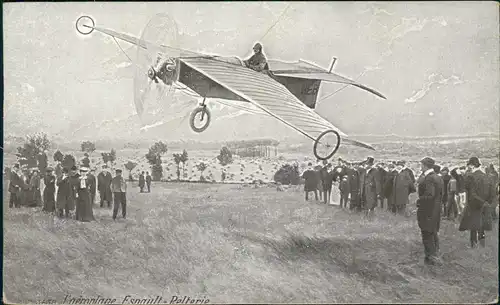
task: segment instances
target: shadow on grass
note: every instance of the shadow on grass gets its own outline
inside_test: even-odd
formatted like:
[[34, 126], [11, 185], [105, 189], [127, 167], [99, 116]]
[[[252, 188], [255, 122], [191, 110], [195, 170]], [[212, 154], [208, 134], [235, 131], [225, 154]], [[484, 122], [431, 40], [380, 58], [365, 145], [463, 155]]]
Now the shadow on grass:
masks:
[[[261, 244], [268, 252], [268, 259], [277, 263], [284, 263], [292, 261], [312, 261], [320, 265], [324, 272], [333, 274], [341, 272], [351, 275], [357, 275], [369, 281], [377, 281], [386, 284], [393, 282], [398, 283], [407, 283], [408, 281], [405, 275], [400, 271], [396, 270], [398, 266], [396, 261], [392, 267], [380, 257], [380, 259], [368, 257], [366, 250], [372, 246], [384, 249], [398, 247], [414, 247], [414, 243], [404, 242], [403, 246], [401, 241], [396, 242], [393, 240], [373, 238], [361, 240], [351, 240], [343, 238], [325, 238], [309, 237], [290, 234], [281, 240], [274, 240], [266, 237], [248, 236], [242, 236], [253, 242]], [[411, 263], [418, 264], [420, 258], [414, 258]]]

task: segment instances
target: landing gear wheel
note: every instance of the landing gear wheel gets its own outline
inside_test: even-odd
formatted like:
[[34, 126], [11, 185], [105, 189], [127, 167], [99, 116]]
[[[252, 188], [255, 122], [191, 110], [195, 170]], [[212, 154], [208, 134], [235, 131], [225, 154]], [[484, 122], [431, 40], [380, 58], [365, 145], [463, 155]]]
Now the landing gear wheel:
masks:
[[340, 136], [338, 132], [334, 130], [327, 130], [319, 135], [317, 139], [315, 140], [313, 148], [313, 152], [316, 158], [320, 160], [327, 160], [331, 158], [337, 151], [340, 145], [341, 140]]
[[[191, 114], [190, 119], [190, 125], [193, 131], [200, 133], [207, 129], [209, 125], [211, 119], [211, 115], [209, 109], [205, 106], [201, 106], [196, 108], [195, 109]], [[200, 124], [201, 122], [201, 126], [196, 126]]]
[[94, 31], [95, 23], [93, 19], [91, 17], [87, 16], [82, 16], [77, 19], [76, 24], [76, 29], [80, 34], [84, 35], [88, 35]]

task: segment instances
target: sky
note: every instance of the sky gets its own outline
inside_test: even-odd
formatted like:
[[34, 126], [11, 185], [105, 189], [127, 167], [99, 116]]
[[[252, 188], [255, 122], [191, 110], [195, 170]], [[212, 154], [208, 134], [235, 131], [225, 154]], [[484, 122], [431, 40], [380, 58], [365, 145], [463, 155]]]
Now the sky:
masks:
[[[338, 58], [334, 71], [376, 89], [388, 98], [383, 100], [355, 87], [344, 88], [332, 96], [327, 96], [343, 87], [332, 84], [322, 84], [316, 111], [348, 134], [395, 134], [403, 136], [464, 135], [499, 131], [499, 12], [497, 2], [247, 2], [93, 3], [89, 2], [65, 3], [4, 3], [4, 134], [21, 135], [41, 131], [60, 138], [143, 137], [148, 135], [140, 131], [133, 104], [133, 70], [127, 68], [128, 60], [111, 38], [95, 33], [83, 38], [75, 31], [75, 21], [81, 15], [91, 15], [99, 26], [139, 37], [151, 17], [158, 13], [166, 13], [176, 22], [180, 47], [194, 51], [247, 57], [255, 41], [262, 41], [266, 57], [290, 61], [305, 59], [327, 68], [334, 56]], [[165, 106], [159, 126], [151, 129], [150, 137], [184, 137], [192, 139], [229, 139], [295, 136], [295, 132], [274, 119], [211, 103], [213, 123], [203, 135], [190, 132], [187, 120], [181, 122], [182, 132], [173, 129], [166, 121], [186, 116], [196, 106], [195, 101], [187, 107], [176, 107], [172, 103]], [[125, 43], [119, 45], [135, 60], [136, 50]], [[180, 100], [193, 100], [180, 96]]]

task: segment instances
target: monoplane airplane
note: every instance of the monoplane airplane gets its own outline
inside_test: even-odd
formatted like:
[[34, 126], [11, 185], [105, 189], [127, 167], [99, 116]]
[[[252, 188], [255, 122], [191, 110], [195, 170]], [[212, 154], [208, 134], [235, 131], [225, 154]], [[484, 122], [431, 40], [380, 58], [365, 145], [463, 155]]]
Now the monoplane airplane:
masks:
[[[342, 138], [345, 143], [374, 150], [371, 146], [348, 138], [347, 135], [314, 111], [316, 104], [320, 85], [323, 81], [355, 86], [385, 99], [383, 95], [353, 80], [331, 73], [336, 57], [328, 70], [302, 60], [294, 63], [268, 59], [268, 68], [265, 73], [255, 71], [247, 67], [239, 57], [225, 57], [202, 54], [181, 49], [174, 46], [177, 33], [176, 23], [165, 14], [157, 14], [148, 24], [139, 38], [96, 26], [94, 20], [88, 16], [81, 16], [76, 23], [76, 29], [80, 34], [87, 35], [95, 31], [111, 36], [114, 40], [118, 39], [137, 46], [136, 71], [134, 82], [135, 90], [134, 95], [136, 110], [140, 117], [143, 113], [147, 95], [153, 83], [168, 87], [180, 83], [196, 93], [202, 101], [199, 107], [195, 108], [190, 117], [190, 125], [193, 131], [202, 132], [209, 126], [211, 114], [206, 106], [207, 99], [222, 99], [250, 103], [264, 113], [280, 121], [313, 141], [313, 152], [317, 159], [324, 160], [330, 159], [338, 149]], [[156, 30], [154, 39], [146, 39]], [[163, 36], [162, 41], [150, 41], [157, 40], [158, 36]]]

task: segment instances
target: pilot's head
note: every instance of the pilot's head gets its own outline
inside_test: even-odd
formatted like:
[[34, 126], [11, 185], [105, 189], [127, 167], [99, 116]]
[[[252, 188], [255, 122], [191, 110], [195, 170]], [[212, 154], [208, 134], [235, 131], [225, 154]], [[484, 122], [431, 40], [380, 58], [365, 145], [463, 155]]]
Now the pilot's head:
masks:
[[254, 53], [258, 53], [262, 52], [262, 45], [260, 43], [256, 43], [253, 48]]

